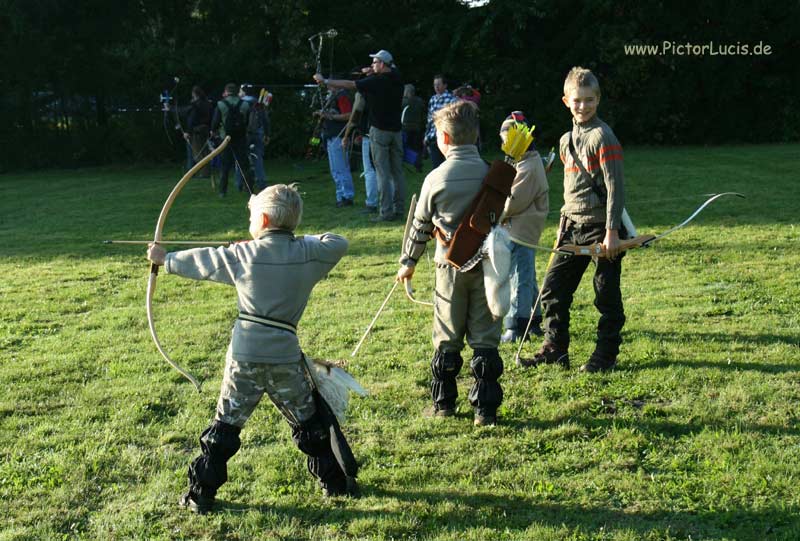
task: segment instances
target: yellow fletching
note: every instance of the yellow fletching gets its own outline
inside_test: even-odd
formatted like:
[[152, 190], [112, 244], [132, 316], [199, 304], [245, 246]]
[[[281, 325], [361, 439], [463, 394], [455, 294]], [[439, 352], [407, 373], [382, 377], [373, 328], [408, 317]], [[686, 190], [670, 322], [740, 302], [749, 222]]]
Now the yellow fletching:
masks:
[[535, 126], [529, 128], [523, 124], [516, 123], [510, 126], [506, 134], [506, 139], [501, 148], [506, 155], [510, 157], [515, 161], [519, 160], [527, 149], [533, 140], [533, 132]]

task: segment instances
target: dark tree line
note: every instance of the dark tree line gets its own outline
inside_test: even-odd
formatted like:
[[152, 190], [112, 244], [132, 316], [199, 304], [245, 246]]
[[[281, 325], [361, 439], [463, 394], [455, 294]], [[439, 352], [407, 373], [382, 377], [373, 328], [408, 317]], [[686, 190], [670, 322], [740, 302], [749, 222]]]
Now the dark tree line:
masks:
[[[182, 150], [176, 134], [169, 145], [158, 100], [161, 90], [172, 88], [174, 75], [182, 79], [175, 91], [179, 106], [188, 103], [191, 85], [199, 84], [216, 97], [226, 82], [266, 83], [275, 96], [272, 109], [274, 138], [267, 151], [275, 155], [301, 155], [312, 129], [309, 102], [314, 90], [269, 85], [310, 83], [317, 62], [307, 38], [334, 27], [338, 36], [324, 41], [320, 59], [325, 72], [346, 73], [369, 62], [367, 55], [383, 47], [393, 53], [406, 81], [415, 83], [424, 99], [430, 96], [432, 75], [443, 71], [450, 79], [451, 87], [467, 81], [480, 90], [484, 139], [493, 146], [499, 121], [512, 109], [524, 109], [536, 124], [540, 145], [550, 147], [569, 126], [569, 116], [560, 101], [564, 76], [572, 65], [583, 65], [597, 72], [604, 92], [600, 112], [626, 144], [700, 144], [796, 141], [800, 136], [800, 64], [797, 60], [799, 1], [730, 2], [702, 0], [690, 2], [636, 2], [629, 0], [495, 0], [474, 9], [456, 0], [376, 0], [361, 4], [308, 0], [116, 0], [0, 0], [0, 83], [0, 170], [23, 167], [61, 166], [178, 158]], [[625, 46], [668, 44], [713, 45], [715, 54], [626, 54]], [[734, 53], [759, 45], [771, 47], [770, 55], [719, 54], [723, 46]]]

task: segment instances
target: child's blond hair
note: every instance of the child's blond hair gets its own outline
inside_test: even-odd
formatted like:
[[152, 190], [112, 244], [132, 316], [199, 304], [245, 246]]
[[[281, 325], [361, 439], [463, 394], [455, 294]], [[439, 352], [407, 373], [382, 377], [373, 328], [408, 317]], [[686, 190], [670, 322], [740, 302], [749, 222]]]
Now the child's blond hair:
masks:
[[569, 96], [570, 92], [580, 87], [588, 87], [592, 89], [599, 98], [600, 94], [600, 86], [598, 80], [591, 70], [579, 66], [575, 66], [569, 72], [564, 83], [564, 96]]
[[476, 104], [468, 101], [459, 100], [459, 101], [451, 103], [438, 110], [434, 115], [433, 119], [435, 128], [448, 134], [450, 138], [450, 144], [454, 146], [469, 144], [475, 144], [479, 131], [479, 110]]
[[251, 196], [248, 206], [252, 213], [263, 213], [269, 217], [269, 229], [282, 229], [294, 231], [302, 219], [303, 202], [295, 184], [277, 184], [268, 187], [256, 195]]

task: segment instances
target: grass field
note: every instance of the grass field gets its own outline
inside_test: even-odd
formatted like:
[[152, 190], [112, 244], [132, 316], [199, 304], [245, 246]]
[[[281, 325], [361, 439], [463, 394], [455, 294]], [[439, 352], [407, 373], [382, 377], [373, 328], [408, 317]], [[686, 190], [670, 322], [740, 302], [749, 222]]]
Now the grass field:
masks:
[[[348, 362], [349, 369], [372, 393], [353, 402], [346, 430], [361, 465], [362, 499], [325, 501], [306, 472], [304, 456], [292, 445], [288, 428], [271, 405], [264, 402], [242, 433], [243, 447], [229, 464], [230, 482], [221, 489], [218, 513], [200, 518], [176, 507], [186, 484], [186, 466], [198, 450], [197, 438], [212, 416], [230, 329], [237, 310], [232, 289], [161, 274], [155, 301], [156, 325], [167, 352], [206, 383], [200, 395], [160, 358], [148, 334], [144, 306], [147, 267], [143, 247], [103, 246], [101, 240], [151, 238], [159, 209], [181, 173], [176, 166], [54, 171], [0, 175], [0, 539], [288, 539], [547, 540], [800, 539], [800, 297], [798, 239], [800, 145], [626, 150], [626, 203], [640, 233], [658, 233], [683, 220], [712, 192], [738, 191], [748, 199], [722, 198], [687, 227], [646, 250], [632, 251], [624, 261], [623, 292], [627, 317], [619, 368], [611, 374], [589, 376], [552, 367], [524, 370], [513, 366], [514, 348], [503, 345], [505, 399], [497, 428], [475, 429], [466, 396], [471, 380], [465, 368], [459, 381], [459, 415], [438, 421], [419, 415], [428, 404], [431, 312], [395, 295], [354, 361], [349, 354], [392, 284], [402, 232], [399, 224], [375, 226], [355, 209], [333, 209], [333, 186], [322, 163], [268, 163], [269, 182], [301, 181], [307, 207], [301, 232], [337, 231], [351, 240], [350, 253], [316, 289], [298, 331], [306, 352], [315, 357]], [[246, 198], [234, 191], [220, 201], [205, 180], [193, 180], [179, 197], [167, 221], [165, 239], [241, 239], [247, 236]], [[572, 359], [575, 368], [592, 350], [596, 318], [588, 273], [574, 301]], [[552, 244], [561, 198], [561, 169], [551, 172], [551, 215], [541, 244]], [[432, 291], [432, 265], [423, 258], [414, 281], [421, 299]], [[419, 189], [423, 176], [408, 173], [410, 191]], [[540, 281], [548, 256], [537, 254]], [[363, 182], [357, 180], [358, 202], [363, 203]]]

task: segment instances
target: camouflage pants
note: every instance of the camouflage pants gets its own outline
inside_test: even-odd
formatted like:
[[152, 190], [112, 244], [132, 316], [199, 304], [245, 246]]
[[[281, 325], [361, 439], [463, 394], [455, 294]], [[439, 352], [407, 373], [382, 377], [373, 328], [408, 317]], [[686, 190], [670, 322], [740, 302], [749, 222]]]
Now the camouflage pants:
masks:
[[290, 424], [294, 427], [299, 425], [313, 416], [316, 410], [311, 387], [307, 377], [303, 360], [280, 364], [236, 361], [228, 354], [216, 412], [215, 420], [241, 428], [249, 418], [265, 393]]

